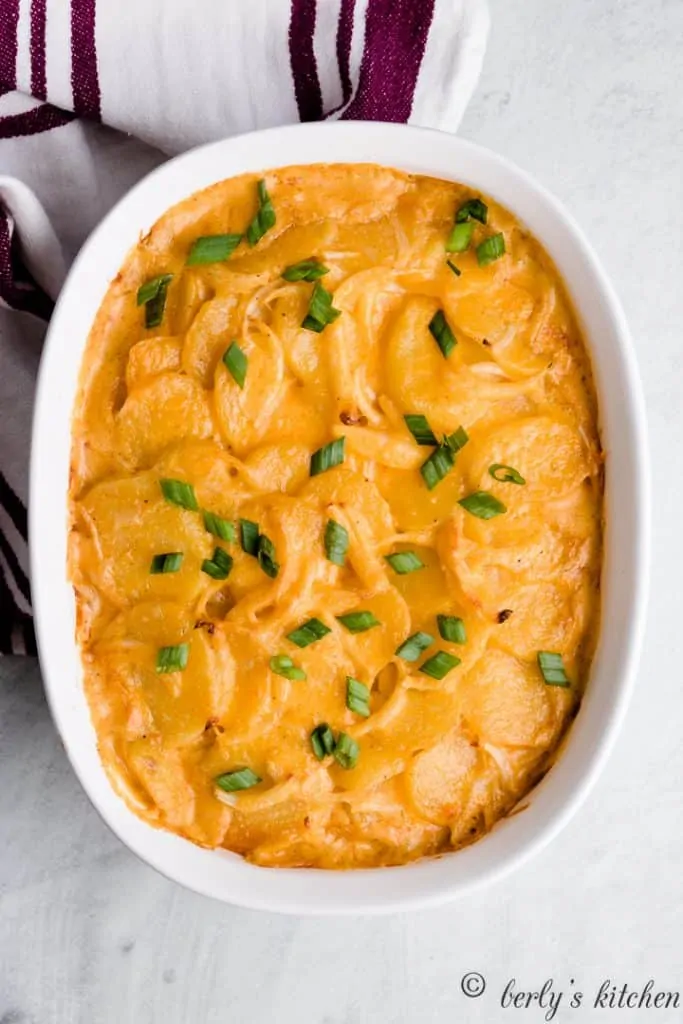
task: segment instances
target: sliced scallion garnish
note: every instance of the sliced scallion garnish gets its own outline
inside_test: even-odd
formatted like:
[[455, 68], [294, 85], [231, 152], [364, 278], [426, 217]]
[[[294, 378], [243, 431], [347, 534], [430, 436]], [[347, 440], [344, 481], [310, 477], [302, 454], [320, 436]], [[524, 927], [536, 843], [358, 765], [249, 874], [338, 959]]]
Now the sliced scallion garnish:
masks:
[[229, 575], [233, 566], [233, 557], [221, 548], [215, 547], [212, 559], [206, 559], [201, 563], [201, 571], [217, 580], [225, 580]]
[[337, 620], [350, 632], [354, 634], [361, 633], [381, 624], [377, 618], [369, 611], [363, 610], [361, 611], [352, 612], [342, 615], [336, 616]]
[[447, 252], [463, 252], [467, 250], [471, 242], [474, 230], [474, 224], [469, 221], [464, 223], [456, 223], [452, 229], [445, 247]]
[[150, 574], [165, 574], [178, 572], [180, 568], [184, 557], [182, 552], [159, 553], [153, 556], [150, 569]]
[[364, 717], [369, 717], [370, 713], [369, 703], [370, 697], [370, 690], [366, 685], [353, 677], [347, 676], [346, 679], [347, 688], [346, 693], [346, 705], [351, 711]]
[[358, 760], [360, 750], [358, 742], [346, 733], [340, 732], [337, 738], [333, 753], [334, 758], [340, 765], [343, 769], [350, 769], [354, 768]]
[[457, 224], [466, 222], [470, 220], [475, 220], [484, 225], [487, 223], [488, 209], [487, 205], [480, 198], [476, 198], [465, 201], [457, 211], [455, 220]]
[[432, 490], [450, 471], [453, 467], [455, 462], [455, 456], [452, 450], [447, 446], [440, 446], [432, 452], [425, 462], [421, 465], [420, 470], [422, 476], [429, 490]]
[[310, 740], [313, 751], [316, 758], [321, 761], [327, 756], [333, 753], [335, 745], [334, 737], [332, 731], [327, 723], [321, 723], [310, 733]]
[[289, 680], [301, 681], [306, 680], [307, 676], [305, 671], [294, 663], [288, 655], [277, 655], [270, 658], [269, 666], [272, 672]]
[[433, 637], [425, 632], [418, 631], [407, 638], [396, 650], [395, 654], [406, 661], [412, 662], [417, 661], [420, 656], [434, 641]]
[[223, 355], [222, 360], [227, 369], [240, 388], [243, 390], [248, 366], [248, 357], [240, 347], [236, 341], [233, 341]]
[[253, 787], [263, 781], [252, 769], [245, 767], [229, 772], [224, 773], [213, 779], [217, 787], [226, 792], [235, 792], [245, 790]]
[[498, 482], [507, 482], [519, 485], [525, 485], [527, 480], [515, 469], [509, 465], [501, 464], [492, 464], [488, 470], [490, 476]]
[[249, 245], [253, 247], [274, 225], [276, 221], [275, 209], [269, 196], [264, 179], [257, 181], [257, 196], [259, 205], [256, 214], [246, 230], [246, 237]]
[[184, 481], [168, 478], [163, 478], [159, 481], [161, 490], [165, 499], [170, 503], [191, 511], [197, 511], [199, 508], [194, 489], [192, 485]]
[[466, 496], [458, 501], [458, 504], [475, 517], [485, 520], [491, 519], [507, 511], [507, 507], [490, 493], [485, 491], [478, 491]]
[[313, 289], [307, 314], [302, 323], [303, 328], [320, 334], [327, 325], [333, 323], [341, 314], [341, 310], [335, 308], [332, 304], [333, 296], [318, 281]]
[[156, 664], [156, 672], [160, 674], [165, 673], [170, 673], [183, 670], [187, 667], [189, 652], [189, 643], [182, 643], [177, 645], [162, 647], [158, 650]]
[[410, 551], [391, 553], [385, 556], [385, 560], [389, 563], [396, 573], [400, 575], [405, 575], [425, 567], [424, 564], [414, 552]]
[[469, 440], [469, 436], [463, 427], [459, 426], [455, 431], [448, 435], [444, 435], [443, 444], [453, 452], [456, 453], [462, 449]]
[[310, 461], [309, 472], [311, 477], [319, 474], [335, 467], [343, 463], [345, 455], [345, 437], [340, 437], [319, 449], [311, 455]]
[[233, 523], [217, 515], [206, 510], [202, 511], [204, 528], [211, 534], [227, 542], [233, 542], [235, 539], [235, 532]]
[[271, 578], [276, 578], [279, 572], [280, 566], [276, 559], [276, 550], [274, 545], [270, 539], [263, 534], [259, 534], [258, 540], [257, 557], [258, 562], [265, 574]]
[[242, 239], [242, 234], [218, 234], [217, 235], [203, 236], [197, 238], [193, 243], [186, 261], [186, 266], [209, 264], [226, 260], [232, 255]]
[[504, 237], [502, 233], [498, 233], [486, 239], [477, 246], [476, 251], [477, 259], [479, 266], [485, 266], [495, 261], [504, 255], [506, 250]]
[[259, 526], [256, 522], [241, 518], [239, 520], [240, 540], [243, 551], [248, 554], [256, 557], [258, 552]]
[[314, 257], [303, 260], [295, 264], [286, 267], [282, 274], [283, 279], [289, 282], [294, 282], [303, 281], [314, 282], [328, 273], [330, 270]]
[[325, 530], [324, 542], [325, 546], [326, 556], [328, 560], [339, 566], [344, 566], [346, 555], [349, 545], [349, 538], [348, 531], [342, 526], [334, 520], [328, 520]]
[[442, 310], [438, 310], [432, 318], [429, 324], [429, 331], [437, 342], [444, 357], [447, 358], [455, 347], [457, 343], [456, 339], [450, 327]]
[[462, 618], [454, 616], [450, 616], [439, 614], [437, 617], [437, 623], [440, 636], [447, 641], [462, 644], [466, 643], [466, 630]]
[[414, 438], [417, 444], [421, 446], [434, 445], [438, 445], [438, 441], [430, 426], [426, 417], [420, 414], [406, 414], [403, 419]]
[[163, 319], [168, 287], [173, 276], [172, 274], [163, 274], [150, 279], [139, 287], [137, 294], [137, 306], [145, 304], [145, 325], [147, 329], [159, 326]]
[[564, 667], [562, 655], [556, 652], [539, 651], [537, 654], [538, 665], [546, 684], [568, 688], [571, 684], [568, 678]]
[[136, 300], [138, 306], [147, 304], [158, 296], [160, 291], [169, 284], [172, 279], [173, 274], [161, 274], [144, 282], [138, 289]]
[[450, 671], [461, 663], [459, 658], [445, 651], [439, 651], [421, 665], [419, 671], [438, 680], [443, 679]]
[[331, 629], [317, 618], [312, 618], [305, 622], [298, 628], [287, 634], [287, 639], [300, 648], [304, 648], [321, 639], [331, 632]]

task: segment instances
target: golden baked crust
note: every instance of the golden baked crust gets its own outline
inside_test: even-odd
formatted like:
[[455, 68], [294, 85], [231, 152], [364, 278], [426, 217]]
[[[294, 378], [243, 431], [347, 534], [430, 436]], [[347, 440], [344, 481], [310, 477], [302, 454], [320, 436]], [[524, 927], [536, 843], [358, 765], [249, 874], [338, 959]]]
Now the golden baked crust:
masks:
[[[255, 247], [242, 242], [227, 261], [187, 267], [187, 254], [198, 236], [243, 232], [256, 211], [256, 174], [221, 182], [169, 210], [132, 251], [106, 295], [87, 342], [73, 424], [69, 573], [75, 587], [85, 683], [103, 761], [113, 784], [140, 816], [205, 846], [225, 846], [262, 865], [341, 868], [395, 864], [468, 844], [507, 812], [547, 769], [580, 700], [596, 639], [601, 555], [602, 463], [589, 361], [558, 273], [541, 247], [505, 209], [488, 199], [488, 224], [475, 223], [469, 250], [451, 256], [461, 275], [449, 268], [445, 248], [457, 209], [475, 194], [470, 188], [372, 165], [319, 165], [270, 171], [264, 176], [277, 220]], [[206, 531], [202, 513], [166, 501], [159, 485], [163, 478], [191, 483], [200, 507], [231, 522], [251, 520], [273, 544], [279, 573], [268, 576], [254, 556]], [[406, 414], [423, 414], [438, 439], [463, 426], [470, 438], [438, 485], [429, 490], [419, 468], [433, 449], [418, 445], [403, 421]], [[302, 328], [314, 285], [282, 279], [283, 268], [315, 255], [330, 270], [321, 280], [341, 315], [319, 333]], [[354, 768], [314, 756], [309, 734], [322, 722], [354, 739], [360, 748]], [[159, 273], [172, 275], [161, 326], [148, 330], [135, 294]], [[481, 490], [505, 504], [506, 512], [488, 520], [470, 514], [458, 500]], [[539, 650], [560, 653], [571, 687], [547, 685], [536, 661]], [[344, 437], [344, 463], [311, 477], [311, 453]], [[251, 789], [226, 795], [213, 780], [246, 765], [262, 780]], [[348, 533], [348, 551], [342, 567], [326, 558], [325, 529], [331, 519]], [[161, 675], [156, 668], [159, 648], [187, 643], [187, 668]], [[419, 671], [421, 663], [440, 649], [461, 660], [442, 680]], [[368, 718], [346, 707], [347, 676], [371, 689]], [[435, 638], [421, 659], [408, 662], [395, 651], [416, 630]], [[440, 309], [458, 342], [446, 359], [428, 326]], [[286, 635], [314, 617], [331, 631], [303, 649]], [[235, 339], [249, 360], [242, 389], [221, 358]], [[440, 638], [436, 615], [462, 617], [468, 638], [463, 645]], [[500, 231], [506, 255], [480, 267], [475, 246]], [[359, 609], [372, 612], [380, 625], [350, 633], [336, 617]], [[218, 545], [234, 562], [224, 581], [201, 570]], [[178, 572], [150, 574], [152, 557], [164, 552], [183, 552]], [[384, 556], [410, 549], [424, 566], [399, 575]], [[307, 679], [287, 679], [269, 667], [275, 655], [287, 655]], [[513, 467], [526, 483], [498, 482], [488, 471], [495, 463]]]

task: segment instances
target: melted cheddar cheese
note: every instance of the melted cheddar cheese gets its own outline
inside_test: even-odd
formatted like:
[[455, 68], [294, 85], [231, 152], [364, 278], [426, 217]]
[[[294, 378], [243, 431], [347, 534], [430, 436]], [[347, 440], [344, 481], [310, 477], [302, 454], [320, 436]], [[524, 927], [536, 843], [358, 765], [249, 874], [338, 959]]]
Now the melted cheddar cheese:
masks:
[[[244, 233], [260, 208], [255, 174], [220, 182], [169, 210], [131, 252], [106, 295], [87, 342], [73, 424], [69, 572], [75, 588], [85, 683], [102, 759], [113, 785], [139, 816], [205, 846], [228, 848], [261, 865], [341, 868], [397, 864], [465, 845], [489, 830], [547, 770], [580, 701], [597, 635], [601, 554], [602, 464], [589, 362], [567, 297], [548, 255], [509, 212], [487, 198], [488, 222], [465, 218], [465, 251], [446, 252], [457, 210], [478, 194], [463, 186], [372, 165], [321, 165], [271, 170], [264, 178], [275, 219], [255, 245], [244, 238], [224, 260], [186, 264], [198, 237]], [[303, 327], [316, 284], [282, 278], [286, 268], [313, 257], [328, 270], [319, 280], [339, 314], [318, 331]], [[168, 275], [160, 324], [149, 329], [137, 290], [160, 275]], [[244, 519], [269, 541], [270, 562], [242, 549], [239, 524]], [[569, 685], [548, 685], [538, 664], [539, 650], [559, 654]], [[312, 455], [343, 438], [343, 462], [311, 475]], [[287, 636], [314, 618], [326, 626], [324, 635], [301, 648]], [[198, 509], [168, 501], [161, 480], [189, 485]], [[440, 447], [418, 444], [403, 417], [422, 415]], [[430, 490], [421, 467], [436, 449], [446, 460], [443, 476]], [[235, 341], [247, 362], [242, 388], [222, 357]], [[437, 615], [462, 620], [465, 643], [441, 637]], [[347, 707], [348, 677], [366, 686], [366, 713]], [[184, 651], [185, 667], [159, 672], [159, 651], [168, 647]], [[413, 661], [396, 652], [418, 631], [432, 639]], [[336, 523], [346, 550], [332, 562], [326, 542], [329, 521]], [[150, 572], [155, 555], [182, 553], [177, 572]], [[479, 492], [498, 514], [484, 518], [459, 502]], [[481, 259], [481, 244], [502, 234], [506, 251], [491, 263]], [[218, 546], [233, 559], [227, 576], [205, 571]], [[246, 768], [252, 786], [227, 792], [216, 782]], [[385, 556], [410, 551], [421, 567], [400, 574]], [[204, 511], [232, 524], [234, 541], [208, 531]], [[338, 617], [370, 612], [376, 624], [354, 633]], [[431, 328], [438, 313], [456, 343], [446, 354]], [[315, 751], [310, 734], [327, 723], [333, 752]], [[457, 453], [442, 441], [463, 427], [468, 439]], [[440, 651], [445, 655], [446, 674], [421, 670]], [[294, 666], [296, 679], [274, 670], [274, 663]]]

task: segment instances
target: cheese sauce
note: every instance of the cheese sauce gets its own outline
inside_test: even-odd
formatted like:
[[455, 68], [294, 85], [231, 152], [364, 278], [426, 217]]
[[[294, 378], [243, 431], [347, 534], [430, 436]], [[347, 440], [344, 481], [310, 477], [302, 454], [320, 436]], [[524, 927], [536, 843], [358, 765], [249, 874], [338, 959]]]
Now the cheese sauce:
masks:
[[508, 211], [469, 188], [369, 164], [293, 167], [221, 182], [170, 209], [130, 253], [105, 297], [87, 342], [73, 422], [69, 572], [75, 589], [85, 685], [104, 765], [116, 789], [140, 817], [208, 847], [224, 846], [261, 865], [342, 868], [397, 864], [468, 844], [490, 829], [547, 770], [582, 697], [598, 630], [602, 525], [602, 463], [589, 361], [559, 274], [540, 245]]

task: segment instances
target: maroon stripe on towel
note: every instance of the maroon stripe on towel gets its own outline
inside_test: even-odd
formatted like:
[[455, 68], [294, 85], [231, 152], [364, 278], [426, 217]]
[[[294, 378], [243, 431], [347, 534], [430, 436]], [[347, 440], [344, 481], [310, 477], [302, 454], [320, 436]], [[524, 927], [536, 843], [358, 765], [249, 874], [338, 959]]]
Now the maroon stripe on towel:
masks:
[[30, 48], [31, 70], [31, 91], [33, 96], [42, 100], [46, 100], [46, 0], [31, 0], [30, 15]]
[[342, 88], [342, 103], [346, 104], [352, 96], [352, 85], [350, 71], [350, 58], [353, 32], [355, 0], [341, 0], [336, 43], [337, 57]]
[[26, 655], [33, 656], [37, 656], [37, 647], [33, 620], [29, 616], [25, 615], [21, 617], [21, 625], [23, 636]]
[[291, 5], [289, 32], [289, 45], [290, 63], [300, 121], [305, 122], [319, 120], [323, 115], [322, 93], [319, 81], [313, 43], [316, 17], [316, 0], [292, 0]]
[[101, 115], [100, 94], [95, 37], [95, 0], [71, 0], [71, 49], [72, 67], [71, 76], [74, 112], [78, 115], [99, 120]]
[[415, 89], [434, 12], [434, 0], [373, 0], [368, 4], [364, 50], [357, 92], [341, 118], [345, 119], [363, 119], [402, 122], [407, 121], [411, 113]]
[[0, 207], [0, 301], [12, 308], [30, 313], [47, 321], [55, 305], [47, 294], [39, 287], [23, 263], [16, 235], [5, 212]]
[[38, 134], [69, 123], [74, 118], [73, 114], [61, 110], [49, 104], [43, 104], [32, 109], [21, 113], [0, 117], [0, 139], [14, 138]]
[[0, 0], [0, 82], [8, 90], [14, 89], [16, 85], [17, 37], [17, 30], [19, 15], [19, 0]]
[[31, 605], [31, 594], [29, 582], [19, 563], [17, 556], [1, 528], [0, 529], [0, 552], [3, 556], [10, 572], [16, 588], [22, 595], [28, 604]]
[[0, 565], [0, 654], [14, 654], [12, 640], [14, 624], [22, 620], [23, 615], [18, 609], [12, 594], [4, 577], [4, 571]]
[[21, 537], [26, 541], [28, 536], [27, 523], [27, 511], [24, 505], [0, 470], [0, 505], [7, 513]]

